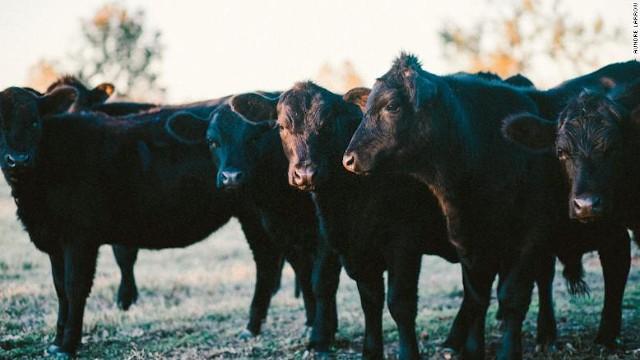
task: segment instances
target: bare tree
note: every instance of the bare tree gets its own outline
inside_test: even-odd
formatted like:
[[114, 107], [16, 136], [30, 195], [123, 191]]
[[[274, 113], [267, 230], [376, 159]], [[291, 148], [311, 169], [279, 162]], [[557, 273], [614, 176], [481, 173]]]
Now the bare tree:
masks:
[[52, 83], [60, 76], [59, 65], [54, 62], [48, 61], [44, 59], [40, 59], [38, 62], [31, 66], [29, 68], [27, 76], [27, 86], [31, 87], [43, 93], [48, 87]]
[[88, 83], [107, 81], [115, 84], [118, 95], [139, 100], [160, 100], [164, 97], [165, 89], [158, 85], [159, 67], [162, 57], [161, 33], [157, 31], [145, 31], [145, 14], [143, 10], [139, 10], [131, 14], [127, 9], [115, 4], [107, 4], [100, 8], [91, 19], [83, 21], [81, 29], [82, 41], [77, 51], [69, 61], [74, 64], [72, 72], [82, 80]]
[[363, 81], [360, 75], [359, 75], [351, 61], [346, 60], [337, 68], [328, 63], [324, 63], [321, 67], [315, 79], [318, 84], [331, 90], [343, 93], [353, 88], [363, 85]]
[[462, 61], [469, 71], [492, 71], [504, 76], [530, 71], [535, 63], [546, 61], [562, 68], [562, 72], [567, 75], [574, 75], [601, 65], [603, 45], [623, 42], [621, 27], [606, 27], [601, 17], [597, 16], [588, 22], [577, 20], [571, 16], [571, 12], [565, 7], [562, 0], [519, 0], [512, 2], [496, 2], [488, 0], [490, 9], [487, 13], [498, 14], [492, 17], [483, 17], [481, 21], [469, 26], [447, 23], [441, 28], [440, 36], [444, 49], [444, 54], [448, 61]]

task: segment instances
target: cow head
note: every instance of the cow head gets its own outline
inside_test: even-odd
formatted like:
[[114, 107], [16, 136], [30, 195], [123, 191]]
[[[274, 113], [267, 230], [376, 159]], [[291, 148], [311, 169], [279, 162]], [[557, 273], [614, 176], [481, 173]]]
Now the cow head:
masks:
[[346, 169], [355, 173], [367, 173], [384, 163], [397, 170], [401, 165], [407, 163], [405, 159], [417, 144], [429, 144], [429, 139], [440, 130], [443, 115], [432, 105], [439, 96], [440, 80], [436, 76], [423, 71], [416, 57], [404, 53], [395, 62], [391, 70], [376, 81], [367, 99], [363, 120], [359, 125], [343, 157], [343, 164]]
[[[281, 95], [278, 105], [278, 118], [277, 122], [284, 152], [289, 162], [288, 176], [290, 185], [301, 190], [314, 190], [324, 182], [335, 169], [340, 170], [340, 160], [343, 152], [352, 134], [360, 120], [361, 114], [358, 107], [346, 101], [341, 97], [311, 82], [300, 82]], [[348, 96], [350, 101], [357, 102], [361, 98], [354, 94], [359, 90], [354, 90]]]
[[63, 76], [50, 85], [47, 89], [46, 93], [50, 93], [61, 87], [66, 86], [74, 88], [77, 93], [76, 99], [71, 106], [68, 111], [72, 112], [85, 110], [89, 110], [93, 107], [103, 103], [114, 93], [115, 87], [109, 83], [102, 83], [92, 89], [87, 88], [80, 80], [73, 76]]
[[262, 95], [252, 93], [238, 95], [230, 99], [228, 104], [217, 107], [210, 115], [208, 120], [187, 112], [182, 112], [167, 120], [167, 128], [173, 136], [183, 142], [195, 144], [201, 142], [206, 142], [218, 170], [217, 177], [217, 187], [225, 189], [235, 189], [241, 187], [251, 180], [262, 159], [261, 150], [265, 133], [275, 128], [275, 112], [260, 113], [251, 103], [254, 97], [262, 97]]
[[17, 172], [31, 168], [35, 164], [37, 152], [43, 129], [43, 118], [48, 115], [65, 112], [75, 100], [77, 94], [74, 89], [66, 86], [62, 86], [44, 95], [28, 88], [10, 87], [0, 93], [0, 166], [6, 172]]
[[607, 94], [601, 91], [585, 91], [568, 103], [556, 121], [551, 121], [529, 114], [518, 114], [505, 119], [503, 126], [503, 132], [508, 139], [533, 151], [554, 152], [564, 168], [570, 186], [569, 203], [569, 217], [585, 222], [597, 219], [609, 214], [614, 206], [614, 197], [619, 196], [614, 192], [625, 190], [616, 188], [617, 181], [624, 171], [625, 137], [637, 135], [640, 128], [640, 110], [634, 107], [640, 102], [640, 86], [636, 84]]

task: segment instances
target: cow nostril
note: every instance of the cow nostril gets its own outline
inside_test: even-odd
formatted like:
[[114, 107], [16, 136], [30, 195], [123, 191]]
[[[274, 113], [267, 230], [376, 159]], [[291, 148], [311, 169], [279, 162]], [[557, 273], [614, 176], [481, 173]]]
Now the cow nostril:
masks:
[[343, 164], [344, 166], [348, 168], [354, 167], [353, 166], [355, 162], [355, 156], [351, 155], [347, 155], [344, 157]]
[[600, 198], [596, 196], [595, 195], [592, 199], [592, 207], [595, 208], [599, 208], [601, 203]]
[[582, 206], [582, 202], [580, 200], [576, 199], [573, 202], [574, 206], [576, 210], [581, 210]]

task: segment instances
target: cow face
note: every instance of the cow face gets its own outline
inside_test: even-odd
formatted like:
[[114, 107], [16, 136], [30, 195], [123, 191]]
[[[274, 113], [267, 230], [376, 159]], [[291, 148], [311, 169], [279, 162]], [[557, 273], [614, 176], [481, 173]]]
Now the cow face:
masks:
[[5, 173], [12, 177], [14, 173], [29, 169], [34, 166], [39, 143], [42, 136], [43, 117], [66, 111], [76, 98], [76, 91], [72, 88], [64, 86], [44, 95], [27, 88], [12, 87], [0, 92], [0, 165]]
[[360, 119], [360, 112], [357, 107], [344, 101], [341, 97], [326, 90], [310, 82], [297, 83], [293, 88], [282, 94], [278, 106], [278, 127], [284, 151], [289, 163], [288, 176], [290, 185], [301, 190], [314, 190], [324, 182], [329, 177], [329, 173], [339, 166], [342, 153], [346, 147], [351, 136]]
[[376, 81], [367, 100], [363, 119], [352, 138], [343, 158], [343, 164], [346, 169], [355, 173], [368, 173], [383, 162], [394, 170], [402, 170], [398, 168], [406, 163], [405, 158], [412, 150], [416, 144], [429, 144], [430, 139], [437, 133], [441, 116], [432, 105], [439, 96], [439, 86], [436, 77], [422, 71], [417, 59], [410, 55], [402, 55], [395, 63], [391, 70]]
[[[275, 128], [275, 120], [259, 120], [263, 114], [255, 112], [255, 108], [250, 107], [254, 112], [249, 111], [244, 102], [249, 99], [237, 98], [231, 98], [229, 105], [223, 105], [215, 109], [210, 115], [209, 119], [200, 118], [194, 114], [183, 112], [175, 115], [168, 120], [167, 128], [172, 136], [184, 143], [193, 144], [207, 142], [212, 158], [218, 170], [216, 177], [218, 187], [224, 189], [236, 189], [241, 187], [252, 180], [256, 168], [261, 165], [263, 141], [266, 133]], [[236, 104], [239, 110], [247, 110], [243, 113], [237, 112], [232, 104]], [[275, 112], [271, 114], [264, 114], [267, 118], [271, 116], [275, 119]], [[262, 96], [257, 94], [246, 95], [247, 97], [256, 96]], [[252, 116], [254, 119], [248, 119], [245, 115]]]
[[614, 197], [619, 196], [615, 192], [624, 189], [616, 189], [615, 185], [624, 172], [624, 157], [625, 137], [637, 132], [637, 112], [629, 112], [621, 102], [603, 93], [586, 91], [570, 102], [559, 116], [558, 122], [550, 121], [528, 114], [515, 115], [505, 120], [503, 130], [507, 138], [532, 150], [555, 152], [563, 167], [570, 185], [569, 204], [569, 217], [586, 222], [609, 215], [614, 206]]

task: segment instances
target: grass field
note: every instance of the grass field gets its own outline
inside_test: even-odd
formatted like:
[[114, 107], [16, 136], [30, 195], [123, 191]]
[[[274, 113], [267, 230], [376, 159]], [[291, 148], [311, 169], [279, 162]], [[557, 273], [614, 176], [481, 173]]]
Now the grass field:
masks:
[[[117, 309], [114, 300], [119, 274], [109, 247], [102, 247], [95, 281], [85, 314], [83, 344], [78, 357], [84, 359], [192, 359], [245, 358], [268, 359], [301, 359], [310, 356], [305, 350], [304, 314], [301, 300], [293, 297], [293, 272], [286, 266], [281, 291], [274, 297], [267, 322], [262, 335], [252, 340], [240, 340], [237, 335], [244, 328], [253, 287], [255, 271], [250, 252], [237, 222], [233, 221], [204, 241], [186, 249], [158, 251], [141, 251], [135, 271], [141, 296], [138, 301], [127, 313]], [[45, 358], [44, 350], [53, 336], [57, 307], [47, 256], [36, 250], [15, 218], [15, 207], [4, 183], [0, 187], [0, 358]], [[608, 354], [592, 344], [597, 328], [602, 301], [602, 279], [598, 257], [590, 254], [584, 260], [592, 297], [572, 298], [567, 295], [563, 281], [557, 275], [554, 292], [560, 333], [559, 351], [552, 355], [534, 354], [535, 320], [538, 302], [535, 297], [525, 325], [525, 348], [528, 358], [629, 359], [640, 358], [640, 259], [634, 258], [624, 304], [623, 350]], [[424, 358], [441, 358], [438, 346], [444, 339], [461, 299], [460, 268], [433, 257], [425, 257], [420, 282], [420, 296], [417, 330], [421, 340], [421, 352]], [[363, 318], [355, 285], [343, 272], [338, 296], [339, 328], [336, 357], [341, 359], [359, 358], [363, 333]], [[385, 350], [389, 358], [395, 358], [397, 333], [389, 314], [384, 315]], [[491, 305], [487, 323], [487, 348], [493, 354], [499, 341], [500, 328], [494, 319], [496, 307]]]

